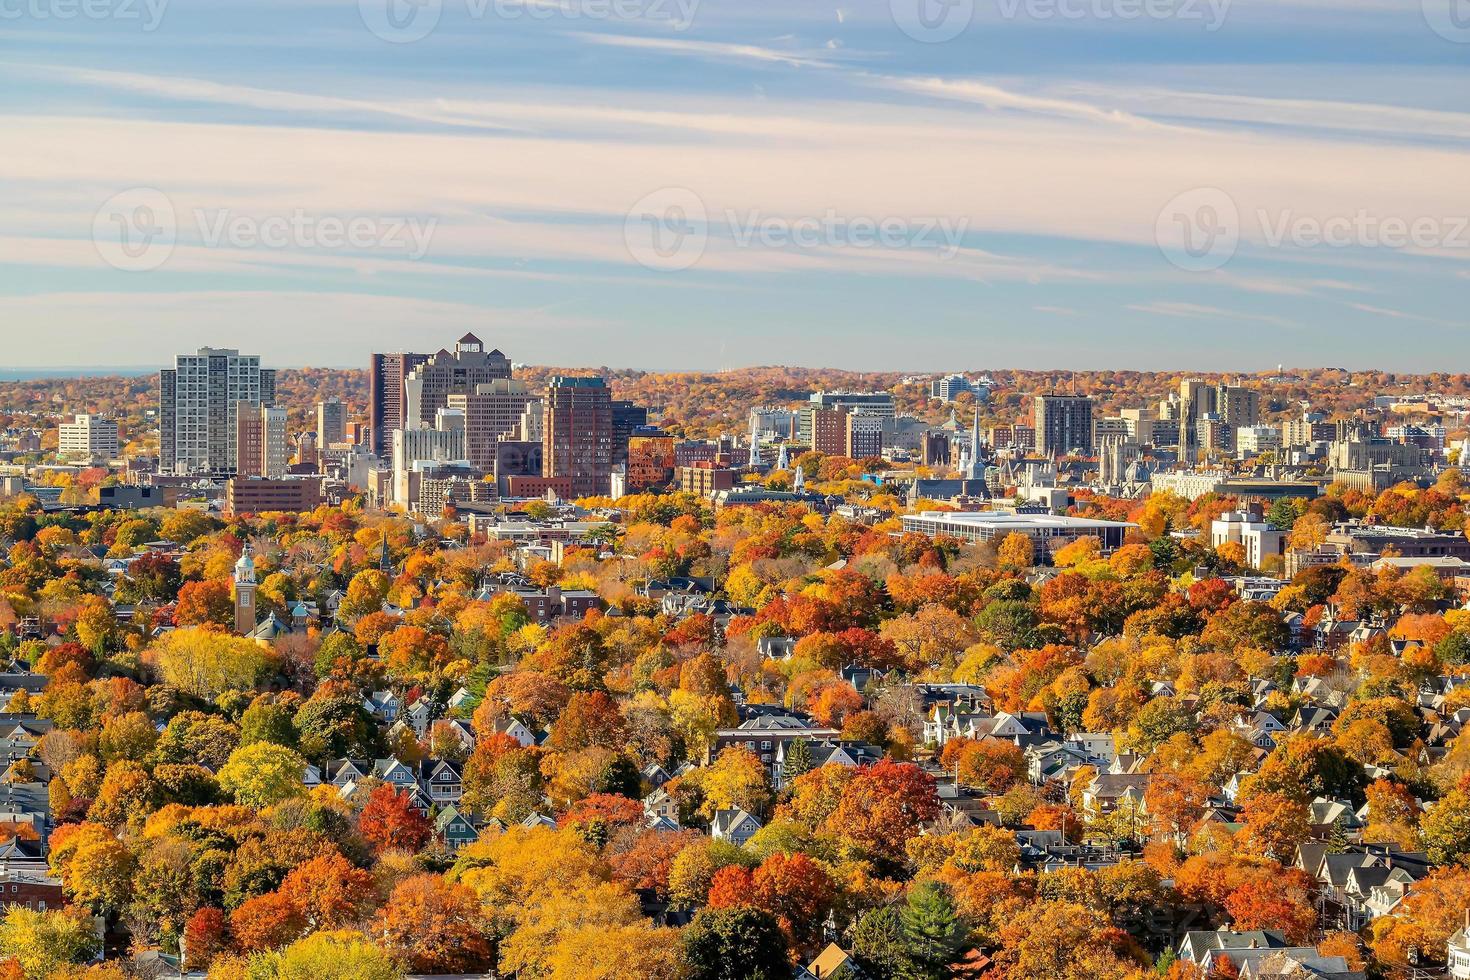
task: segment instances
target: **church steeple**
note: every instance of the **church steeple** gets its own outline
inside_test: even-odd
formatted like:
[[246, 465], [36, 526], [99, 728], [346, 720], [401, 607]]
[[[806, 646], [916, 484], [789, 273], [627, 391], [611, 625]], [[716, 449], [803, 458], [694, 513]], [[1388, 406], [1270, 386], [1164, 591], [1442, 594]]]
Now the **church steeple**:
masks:
[[379, 561], [379, 570], [391, 578], [393, 574], [394, 568], [389, 548], [386, 531], [381, 540], [381, 547]]

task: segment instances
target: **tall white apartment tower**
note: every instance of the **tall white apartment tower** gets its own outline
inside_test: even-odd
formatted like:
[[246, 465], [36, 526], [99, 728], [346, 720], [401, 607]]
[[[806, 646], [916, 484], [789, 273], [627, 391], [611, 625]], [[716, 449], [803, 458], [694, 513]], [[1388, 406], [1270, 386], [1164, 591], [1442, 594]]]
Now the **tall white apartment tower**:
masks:
[[203, 348], [193, 354], [176, 355], [174, 368], [159, 371], [160, 472], [175, 475], [233, 474], [237, 468], [237, 406], [242, 402], [265, 407], [275, 406], [275, 370], [261, 369], [259, 355], [241, 355], [238, 350]]

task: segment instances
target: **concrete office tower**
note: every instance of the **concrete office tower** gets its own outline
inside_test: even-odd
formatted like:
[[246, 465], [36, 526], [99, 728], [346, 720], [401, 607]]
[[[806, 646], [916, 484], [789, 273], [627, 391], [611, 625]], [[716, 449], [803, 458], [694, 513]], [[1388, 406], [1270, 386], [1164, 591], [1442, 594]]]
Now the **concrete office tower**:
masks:
[[527, 404], [520, 421], [519, 440], [529, 442], [544, 442], [544, 400], [538, 397]]
[[1052, 457], [1075, 450], [1090, 454], [1093, 446], [1093, 401], [1086, 396], [1037, 395], [1034, 399], [1035, 448], [1041, 456]]
[[528, 405], [535, 400], [524, 382], [514, 379], [502, 379], [476, 386], [471, 392], [448, 395], [448, 408], [462, 412], [465, 420], [466, 444], [466, 457], [474, 468], [485, 473], [494, 472], [497, 458], [497, 444], [504, 439], [515, 439], [520, 433], [521, 421]]
[[548, 387], [544, 415], [543, 454], [544, 476], [551, 478], [570, 477], [573, 495], [577, 497], [603, 495], [609, 493], [613, 454], [612, 409], [610, 391], [601, 377], [554, 377]]
[[458, 341], [453, 352], [442, 350], [414, 369], [405, 380], [406, 414], [405, 427], [433, 424], [437, 411], [448, 406], [448, 398], [455, 394], [470, 394], [479, 385], [512, 378], [511, 362], [498, 350], [485, 351], [482, 342], [472, 334], [467, 334]]
[[258, 355], [241, 355], [238, 350], [202, 348], [194, 354], [177, 355], [174, 368], [159, 371], [160, 473], [175, 475], [234, 474], [236, 467], [236, 407], [241, 403], [269, 407], [275, 404], [275, 370], [261, 369]]
[[60, 423], [58, 438], [58, 455], [64, 458], [77, 459], [113, 459], [119, 454], [119, 426], [115, 419], [93, 414], [76, 414], [71, 421]]
[[392, 496], [394, 501], [407, 506], [416, 498], [415, 475], [416, 464], [429, 463], [449, 463], [465, 461], [465, 417], [461, 411], [446, 408], [436, 413], [436, 426], [394, 430], [392, 437]]
[[290, 452], [287, 434], [287, 413], [282, 409], [255, 405], [249, 402], [241, 402], [236, 404], [236, 475], [243, 477], [262, 477], [268, 479], [278, 479], [286, 474]]
[[319, 447], [324, 448], [347, 441], [346, 406], [338, 398], [317, 402], [317, 419], [316, 438]]
[[375, 456], [384, 456], [391, 450], [393, 430], [407, 427], [407, 408], [405, 382], [413, 371], [428, 360], [428, 355], [412, 353], [375, 353], [370, 356], [369, 431], [370, 449]]

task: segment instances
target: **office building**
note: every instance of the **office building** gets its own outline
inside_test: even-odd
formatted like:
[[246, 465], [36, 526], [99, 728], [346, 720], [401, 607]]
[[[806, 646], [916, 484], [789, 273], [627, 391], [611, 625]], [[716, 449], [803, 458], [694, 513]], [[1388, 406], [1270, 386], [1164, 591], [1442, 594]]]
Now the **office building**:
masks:
[[453, 352], [441, 351], [413, 369], [404, 383], [407, 425], [432, 425], [439, 409], [447, 407], [450, 395], [473, 393], [479, 385], [510, 379], [512, 375], [511, 362], [498, 350], [485, 351], [482, 342], [474, 334], [467, 334], [458, 341]]
[[316, 439], [318, 447], [325, 448], [347, 441], [346, 405], [338, 399], [328, 399], [317, 403], [317, 418]]
[[732, 489], [736, 484], [736, 471], [720, 467], [712, 463], [701, 463], [693, 466], [683, 467], [678, 470], [678, 483], [684, 491], [702, 496], [712, 496], [719, 491]]
[[847, 414], [845, 418], [844, 437], [845, 443], [844, 454], [854, 460], [881, 457], [883, 452], [885, 420], [881, 417], [869, 415]]
[[930, 384], [930, 397], [945, 402], [953, 402], [962, 394], [971, 392], [979, 401], [989, 396], [989, 390], [983, 386], [970, 381], [966, 376], [959, 374], [954, 374], [946, 377], [932, 380]]
[[1288, 532], [1278, 529], [1261, 519], [1259, 512], [1243, 511], [1230, 511], [1222, 514], [1211, 523], [1211, 547], [1218, 550], [1221, 546], [1230, 543], [1240, 544], [1245, 551], [1245, 565], [1259, 569], [1265, 559], [1282, 556]]
[[758, 434], [762, 440], [766, 442], [795, 439], [801, 430], [797, 410], [776, 407], [762, 407], [751, 410], [751, 426]]
[[667, 487], [673, 477], [675, 468], [675, 441], [672, 437], [658, 436], [635, 436], [630, 439], [626, 477], [627, 490], [634, 493], [650, 489]]
[[1127, 533], [1135, 524], [1048, 514], [1019, 513], [1007, 510], [972, 512], [927, 512], [902, 516], [903, 533], [917, 533], [932, 537], [952, 537], [968, 543], [1000, 542], [1013, 533], [1021, 533], [1033, 539], [1036, 544], [1055, 549], [1082, 537], [1098, 537], [1105, 552], [1115, 550], [1124, 544]]
[[847, 449], [847, 420], [850, 414], [843, 408], [826, 409], [822, 408], [811, 408], [806, 413], [808, 420], [805, 427], [810, 435], [810, 444], [814, 452], [829, 456], [845, 456]]
[[374, 353], [370, 358], [369, 419], [369, 435], [370, 449], [374, 455], [383, 456], [391, 450], [393, 430], [406, 427], [407, 407], [405, 382], [413, 371], [428, 360], [428, 355], [411, 353]]
[[572, 497], [606, 495], [609, 491], [613, 457], [612, 409], [610, 391], [601, 377], [558, 377], [552, 379], [546, 395], [543, 425], [543, 475], [549, 478], [570, 478]]
[[[888, 419], [896, 417], [895, 401], [891, 392], [822, 391], [814, 393], [810, 396], [805, 410], [799, 413], [797, 441], [815, 447], [811, 424], [816, 411], [844, 411], [854, 414], [873, 415]], [[840, 450], [832, 455], [843, 455]]]
[[234, 474], [236, 467], [236, 410], [239, 403], [268, 407], [275, 405], [275, 370], [261, 369], [259, 355], [241, 355], [238, 350], [201, 348], [194, 354], [177, 355], [174, 368], [159, 371], [160, 474], [177, 476]]
[[1269, 452], [1273, 452], [1282, 448], [1282, 431], [1274, 426], [1256, 425], [1238, 428], [1235, 433], [1235, 449], [1243, 459]]
[[392, 438], [392, 498], [397, 503], [409, 507], [417, 497], [417, 474], [433, 464], [466, 462], [464, 413], [450, 409], [444, 409], [436, 414], [436, 426], [394, 430]]
[[1093, 402], [1089, 397], [1062, 395], [1037, 395], [1034, 399], [1035, 450], [1044, 456], [1051, 457], [1075, 451], [1087, 454], [1093, 450]]
[[891, 418], [896, 414], [894, 395], [888, 391], [876, 392], [825, 391], [812, 394], [808, 400], [813, 407], [829, 409], [844, 409], [857, 414], [876, 415]]
[[300, 513], [314, 510], [321, 502], [321, 483], [319, 479], [275, 479], [236, 477], [227, 481], [223, 511], [225, 517], [235, 517], [243, 514], [276, 513]]
[[519, 425], [518, 438], [523, 441], [534, 442], [542, 442], [544, 438], [544, 401], [539, 397], [529, 402], [522, 414]]
[[1336, 436], [1336, 426], [1320, 413], [1304, 412], [1301, 417], [1284, 421], [1281, 426], [1282, 448], [1295, 448], [1309, 445], [1315, 442], [1331, 442]]
[[648, 425], [648, 409], [630, 401], [616, 400], [611, 403], [613, 442], [613, 464], [627, 466], [629, 442], [635, 430]]
[[283, 409], [259, 406], [248, 402], [241, 402], [236, 405], [236, 459], [235, 475], [242, 477], [257, 477], [276, 481], [286, 474], [289, 458], [289, 447], [287, 435], [287, 412]]
[[466, 458], [474, 468], [483, 473], [495, 472], [497, 444], [504, 439], [513, 439], [520, 435], [521, 421], [528, 405], [535, 400], [524, 382], [514, 379], [501, 379], [492, 382], [476, 385], [473, 391], [448, 395], [448, 407], [463, 413], [465, 421]]
[[113, 459], [119, 454], [119, 426], [115, 419], [93, 414], [76, 414], [71, 421], [59, 424], [58, 455], [69, 459]]

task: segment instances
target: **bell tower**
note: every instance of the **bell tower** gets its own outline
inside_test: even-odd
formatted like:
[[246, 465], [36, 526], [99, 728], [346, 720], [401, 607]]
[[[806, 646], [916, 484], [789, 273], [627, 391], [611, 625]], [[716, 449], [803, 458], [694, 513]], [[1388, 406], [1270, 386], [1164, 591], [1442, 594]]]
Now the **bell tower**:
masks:
[[253, 554], [248, 542], [234, 568], [234, 584], [236, 632], [242, 635], [248, 635], [254, 631], [257, 625], [255, 601], [257, 586]]

